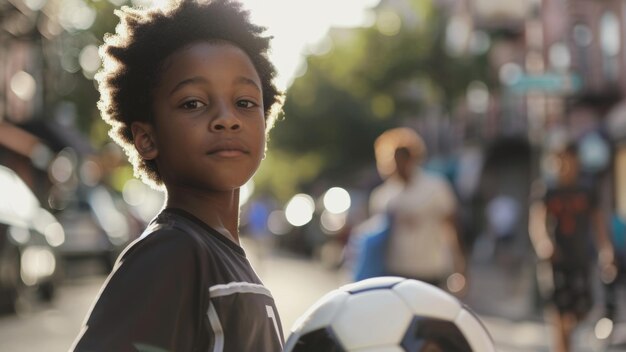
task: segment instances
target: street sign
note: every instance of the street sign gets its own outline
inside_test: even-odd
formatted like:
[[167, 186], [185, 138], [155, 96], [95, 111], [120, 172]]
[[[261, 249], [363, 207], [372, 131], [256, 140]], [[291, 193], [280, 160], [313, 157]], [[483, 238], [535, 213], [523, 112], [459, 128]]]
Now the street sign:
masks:
[[566, 74], [552, 73], [547, 73], [539, 75], [531, 75], [523, 74], [508, 86], [509, 91], [520, 94], [525, 94], [529, 92], [543, 92], [549, 94], [572, 93], [578, 91], [582, 88], [582, 79], [579, 75], [571, 73]]

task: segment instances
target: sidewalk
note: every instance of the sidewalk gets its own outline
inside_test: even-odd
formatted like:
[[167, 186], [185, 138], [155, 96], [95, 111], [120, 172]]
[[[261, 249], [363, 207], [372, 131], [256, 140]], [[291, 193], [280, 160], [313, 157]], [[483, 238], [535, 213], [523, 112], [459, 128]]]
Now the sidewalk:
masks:
[[[530, 263], [507, 271], [497, 267], [493, 264], [479, 263], [472, 263], [470, 274], [471, 285], [470, 290], [464, 301], [478, 313], [491, 333], [498, 347], [498, 351], [505, 352], [548, 352], [552, 339], [551, 326], [545, 322], [542, 310], [537, 300], [534, 284], [534, 272]], [[595, 288], [596, 305], [574, 333], [573, 340], [574, 352], [617, 351], [626, 351], [626, 346], [607, 348], [607, 340], [599, 339], [596, 335], [595, 326], [597, 321], [603, 317], [604, 309], [602, 298], [603, 293], [599, 285]], [[621, 311], [618, 315], [616, 324], [613, 329], [613, 341], [617, 343], [626, 342], [626, 308], [622, 303]], [[622, 292], [623, 302], [626, 302], [626, 292]]]

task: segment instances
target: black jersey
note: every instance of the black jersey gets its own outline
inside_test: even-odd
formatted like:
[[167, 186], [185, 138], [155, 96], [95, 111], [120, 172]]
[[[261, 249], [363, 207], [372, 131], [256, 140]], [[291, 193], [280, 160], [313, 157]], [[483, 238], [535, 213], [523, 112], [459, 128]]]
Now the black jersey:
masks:
[[188, 351], [217, 352], [268, 352], [281, 351], [284, 339], [280, 319], [271, 293], [264, 286], [252, 268], [242, 248], [187, 212], [177, 209], [165, 209], [153, 220], [141, 237], [125, 250], [105, 284], [76, 342], [75, 351], [107, 351], [184, 352]]
[[565, 267], [580, 268], [588, 267], [592, 260], [591, 256], [593, 243], [591, 237], [592, 216], [597, 206], [597, 201], [592, 190], [581, 186], [574, 186], [549, 189], [544, 197], [551, 235], [555, 243], [556, 252], [553, 264]]

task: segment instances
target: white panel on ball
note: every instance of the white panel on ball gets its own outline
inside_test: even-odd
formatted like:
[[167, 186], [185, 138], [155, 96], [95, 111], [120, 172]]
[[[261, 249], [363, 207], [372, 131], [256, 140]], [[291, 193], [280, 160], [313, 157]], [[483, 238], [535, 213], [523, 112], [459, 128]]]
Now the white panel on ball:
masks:
[[303, 335], [310, 332], [330, 325], [332, 320], [341, 309], [350, 295], [346, 292], [335, 290], [330, 292], [321, 298], [302, 315], [293, 325], [292, 331], [301, 335]]
[[350, 351], [359, 348], [379, 346], [391, 346], [398, 345], [406, 330], [412, 317], [411, 311], [401, 298], [390, 290], [380, 289], [362, 292], [349, 297], [331, 324], [334, 331], [344, 347]]
[[469, 343], [473, 351], [488, 352], [494, 352], [496, 351], [492, 340], [484, 326], [477, 319], [474, 315], [464, 309], [459, 314], [455, 322]]
[[446, 294], [442, 294], [442, 290], [436, 287], [417, 280], [406, 280], [393, 287], [393, 291], [397, 292], [397, 294], [405, 300], [407, 304], [417, 316], [431, 317], [450, 321], [454, 321], [462, 308], [461, 304], [457, 299], [450, 295]]

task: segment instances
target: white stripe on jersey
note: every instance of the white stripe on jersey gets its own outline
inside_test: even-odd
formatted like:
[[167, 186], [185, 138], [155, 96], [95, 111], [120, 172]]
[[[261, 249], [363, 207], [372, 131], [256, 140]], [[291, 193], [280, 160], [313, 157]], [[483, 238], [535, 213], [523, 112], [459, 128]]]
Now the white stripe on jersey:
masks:
[[247, 282], [231, 282], [227, 284], [222, 284], [213, 286], [209, 288], [210, 298], [230, 295], [236, 293], [249, 293], [262, 294], [267, 296], [273, 298], [270, 291], [264, 286], [260, 284], [255, 284]]
[[211, 327], [213, 331], [215, 339], [214, 345], [213, 352], [223, 352], [224, 346], [224, 332], [217, 313], [215, 308], [212, 302], [210, 302], [208, 311], [207, 312]]

